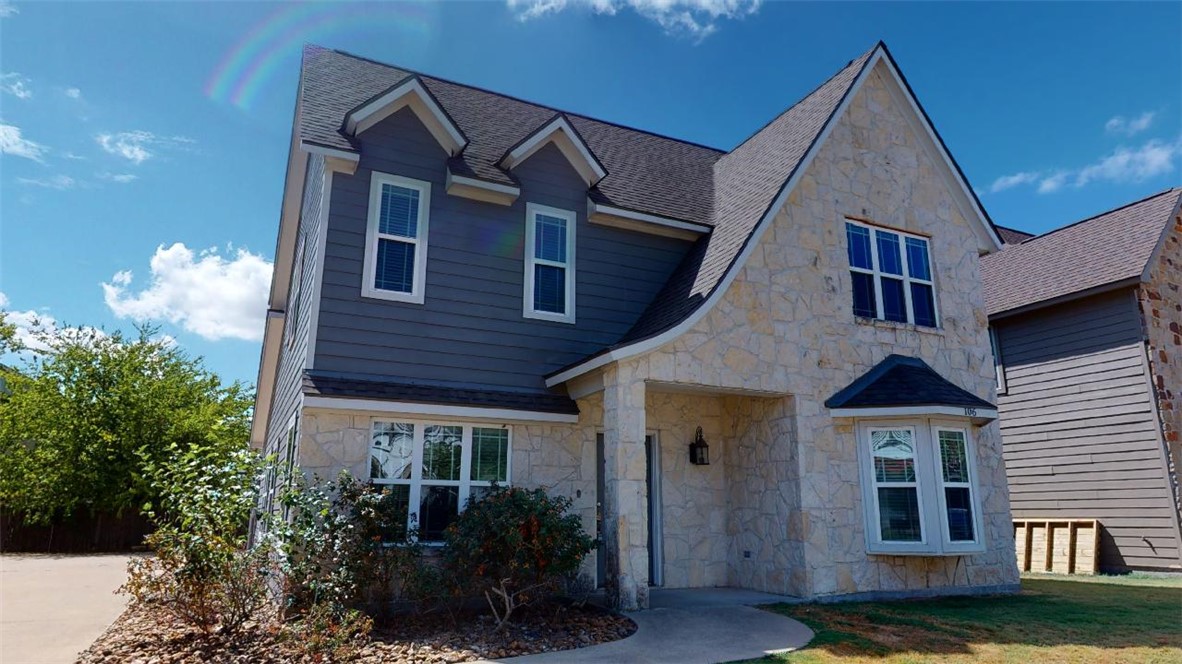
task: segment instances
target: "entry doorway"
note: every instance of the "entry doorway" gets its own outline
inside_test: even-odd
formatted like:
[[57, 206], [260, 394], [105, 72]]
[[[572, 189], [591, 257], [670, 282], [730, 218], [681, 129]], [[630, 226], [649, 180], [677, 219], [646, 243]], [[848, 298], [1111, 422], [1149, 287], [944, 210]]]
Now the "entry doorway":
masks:
[[[660, 452], [659, 440], [656, 432], [648, 432], [645, 437], [646, 476], [648, 529], [647, 543], [649, 563], [649, 586], [663, 586], [662, 543], [661, 531]], [[605, 462], [604, 434], [598, 433], [596, 441], [596, 455], [597, 481], [596, 524], [598, 541], [597, 562], [597, 587], [604, 587], [606, 579], [606, 543], [603, 536], [604, 529]]]

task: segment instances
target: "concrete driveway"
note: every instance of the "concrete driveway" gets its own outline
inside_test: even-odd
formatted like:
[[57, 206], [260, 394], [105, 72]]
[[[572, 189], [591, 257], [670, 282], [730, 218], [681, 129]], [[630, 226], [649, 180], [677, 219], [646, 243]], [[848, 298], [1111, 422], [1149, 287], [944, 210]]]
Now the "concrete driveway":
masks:
[[66, 664], [74, 662], [78, 653], [88, 647], [120, 615], [127, 603], [127, 597], [113, 593], [125, 580], [128, 555], [9, 555], [0, 555], [0, 664]]

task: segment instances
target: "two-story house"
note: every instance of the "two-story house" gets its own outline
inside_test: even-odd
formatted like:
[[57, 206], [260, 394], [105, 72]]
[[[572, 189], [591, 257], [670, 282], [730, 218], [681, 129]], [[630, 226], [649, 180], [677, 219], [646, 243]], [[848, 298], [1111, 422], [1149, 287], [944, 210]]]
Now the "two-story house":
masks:
[[566, 112], [324, 48], [306, 49], [300, 78], [251, 442], [287, 464], [327, 478], [344, 469], [396, 492], [421, 540], [437, 540], [450, 520], [494, 481], [566, 494], [602, 544], [585, 569], [622, 608], [647, 607], [649, 587], [735, 586], [806, 597], [1012, 591], [1017, 581], [1005, 474], [993, 400], [994, 387], [979, 257], [1002, 247], [995, 229], [884, 46], [879, 43], [729, 152]]
[[[1014, 517], [1023, 520], [1094, 520], [1099, 522], [1098, 561], [1101, 570], [1182, 569], [1182, 500], [1178, 470], [1182, 462], [1182, 228], [1182, 188], [1174, 188], [1036, 237], [1013, 232], [1010, 247], [981, 261], [996, 352], [1000, 421]], [[1043, 569], [1045, 560], [1030, 561], [1033, 570]]]

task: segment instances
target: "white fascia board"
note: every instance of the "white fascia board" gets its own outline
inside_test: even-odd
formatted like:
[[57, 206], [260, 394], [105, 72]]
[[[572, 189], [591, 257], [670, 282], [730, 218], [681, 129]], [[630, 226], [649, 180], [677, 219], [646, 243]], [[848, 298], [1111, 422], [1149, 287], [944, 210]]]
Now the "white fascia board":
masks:
[[969, 418], [982, 421], [990, 421], [998, 418], [998, 410], [991, 408], [980, 408], [951, 406], [926, 405], [922, 406], [898, 406], [855, 408], [842, 408], [828, 409], [831, 417], [859, 418], [924, 416], [944, 416], [962, 418]]
[[652, 337], [612, 350], [546, 379], [546, 387], [552, 387], [589, 371], [619, 360], [649, 352], [675, 339], [698, 323], [715, 305], [723, 296], [739, 271], [761, 240], [767, 229], [823, 145], [877, 61], [882, 58], [882, 50], [880, 46], [865, 65], [850, 89], [794, 172], [758, 223], [747, 243], [719, 282], [701, 305], [686, 319], [668, 330]]
[[490, 182], [474, 178], [453, 174], [449, 168], [446, 175], [445, 190], [447, 194], [502, 205], [510, 205], [517, 200], [521, 193], [519, 187]]
[[300, 148], [306, 152], [314, 154], [319, 154], [328, 158], [336, 158], [352, 162], [358, 162], [360, 157], [358, 153], [322, 146], [315, 144], [301, 141]]
[[557, 132], [562, 132], [575, 148], [585, 164], [585, 168], [593, 174], [596, 182], [606, 177], [607, 173], [593, 156], [588, 148], [564, 117], [559, 117], [536, 132], [529, 138], [506, 155], [503, 161], [504, 168], [511, 170], [518, 165], [523, 162], [548, 142], [552, 140]]
[[[364, 131], [389, 115], [407, 105], [411, 105], [413, 110], [418, 114], [425, 110], [428, 116], [420, 118], [452, 156], [457, 154], [466, 146], [467, 142], [464, 136], [430, 94], [426, 90], [419, 79], [415, 77], [391, 90], [371, 102], [347, 115], [345, 121], [345, 129], [348, 134], [355, 135]], [[422, 108], [413, 106], [412, 99], [416, 99]]]
[[360, 411], [375, 413], [474, 419], [486, 421], [512, 421], [533, 422], [578, 423], [578, 414], [569, 414], [470, 406], [462, 406], [408, 402], [316, 396], [306, 396], [303, 400], [304, 408], [315, 408]]
[[899, 90], [906, 99], [913, 114], [923, 128], [928, 138], [935, 147], [948, 174], [959, 186], [961, 193], [967, 201], [975, 218], [993, 244], [992, 251], [999, 251], [1004, 244], [987, 218], [971, 188], [953, 162], [951, 157], [905, 82], [889, 56], [884, 58], [881, 47], [868, 64], [871, 69], [880, 60], [885, 64]]
[[596, 203], [588, 198], [588, 218], [599, 214], [648, 223], [699, 234], [710, 233], [712, 229], [708, 226], [679, 220]]

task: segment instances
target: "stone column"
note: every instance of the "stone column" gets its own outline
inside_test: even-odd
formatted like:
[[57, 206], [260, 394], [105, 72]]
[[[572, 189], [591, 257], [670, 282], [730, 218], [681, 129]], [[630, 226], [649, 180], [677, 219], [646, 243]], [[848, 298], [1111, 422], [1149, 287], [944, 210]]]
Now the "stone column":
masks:
[[614, 608], [627, 611], [648, 608], [648, 592], [649, 572], [647, 490], [647, 468], [644, 443], [646, 424], [645, 401], [645, 384], [634, 365], [616, 363], [604, 370], [604, 433], [605, 493], [603, 500], [607, 579], [605, 583], [609, 602]]

